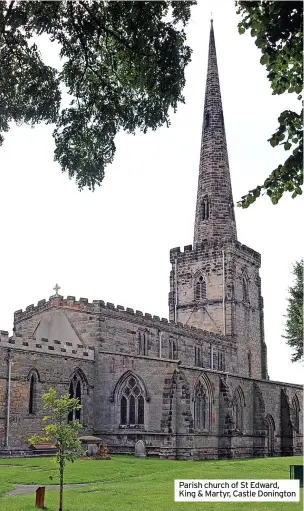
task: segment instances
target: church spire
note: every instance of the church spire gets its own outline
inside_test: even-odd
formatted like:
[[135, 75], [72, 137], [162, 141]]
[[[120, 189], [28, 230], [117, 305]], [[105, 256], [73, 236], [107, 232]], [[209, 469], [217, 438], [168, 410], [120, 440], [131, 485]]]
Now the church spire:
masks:
[[199, 171], [197, 198], [194, 234], [194, 246], [206, 239], [212, 240], [237, 239], [230, 175], [225, 130], [218, 71], [213, 25], [213, 21], [211, 19], [208, 65], [205, 96], [204, 115]]

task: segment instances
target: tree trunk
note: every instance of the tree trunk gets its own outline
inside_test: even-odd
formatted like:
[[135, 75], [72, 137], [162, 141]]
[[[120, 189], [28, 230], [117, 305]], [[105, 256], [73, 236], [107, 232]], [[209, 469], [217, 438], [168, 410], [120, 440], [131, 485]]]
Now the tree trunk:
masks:
[[61, 458], [59, 463], [60, 479], [60, 490], [59, 507], [59, 511], [63, 511], [63, 490], [64, 470], [64, 466], [63, 459]]

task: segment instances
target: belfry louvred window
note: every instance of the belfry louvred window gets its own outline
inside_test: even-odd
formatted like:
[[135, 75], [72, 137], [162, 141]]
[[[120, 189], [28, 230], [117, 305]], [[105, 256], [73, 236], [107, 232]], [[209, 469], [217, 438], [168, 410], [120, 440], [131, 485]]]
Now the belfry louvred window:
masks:
[[196, 283], [195, 292], [195, 296], [196, 300], [201, 300], [206, 299], [206, 284], [205, 279], [201, 276], [200, 276]]
[[132, 375], [128, 377], [128, 378], [124, 385], [121, 393], [120, 404], [120, 419], [121, 425], [144, 425], [144, 400], [143, 393], [141, 387], [135, 377]]

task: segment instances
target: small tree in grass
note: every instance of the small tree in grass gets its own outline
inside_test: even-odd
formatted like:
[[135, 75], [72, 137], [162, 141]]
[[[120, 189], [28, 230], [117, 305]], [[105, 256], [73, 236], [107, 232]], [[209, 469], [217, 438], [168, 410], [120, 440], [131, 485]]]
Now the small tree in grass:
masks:
[[44, 442], [55, 442], [59, 448], [56, 456], [56, 460], [59, 466], [60, 492], [59, 507], [59, 511], [63, 511], [63, 495], [64, 473], [65, 465], [67, 461], [73, 462], [81, 455], [80, 446], [80, 442], [78, 438], [78, 432], [82, 429], [82, 425], [76, 420], [68, 422], [68, 414], [75, 410], [79, 410], [81, 406], [78, 398], [71, 398], [68, 393], [58, 398], [56, 392], [52, 387], [50, 390], [42, 396], [44, 408], [48, 411], [48, 415], [42, 418], [43, 421], [51, 421], [43, 429], [46, 435], [44, 437], [40, 436], [34, 436], [29, 438], [29, 442], [33, 444]]

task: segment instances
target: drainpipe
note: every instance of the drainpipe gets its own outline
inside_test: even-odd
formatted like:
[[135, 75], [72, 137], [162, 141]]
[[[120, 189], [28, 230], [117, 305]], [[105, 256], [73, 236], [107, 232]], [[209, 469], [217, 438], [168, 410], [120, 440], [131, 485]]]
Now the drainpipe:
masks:
[[222, 264], [223, 282], [223, 297], [222, 301], [223, 315], [223, 334], [226, 335], [226, 320], [225, 301], [225, 253], [223, 249], [222, 254]]
[[162, 358], [162, 332], [160, 332], [159, 335], [159, 358]]
[[7, 356], [8, 366], [8, 378], [7, 399], [7, 403], [6, 420], [6, 424], [5, 443], [5, 448], [9, 448], [9, 436], [10, 416], [10, 404], [11, 384], [11, 376], [12, 356], [11, 349], [9, 349], [8, 352]]
[[177, 322], [177, 259], [175, 259], [175, 295], [174, 312], [174, 318], [176, 324]]

